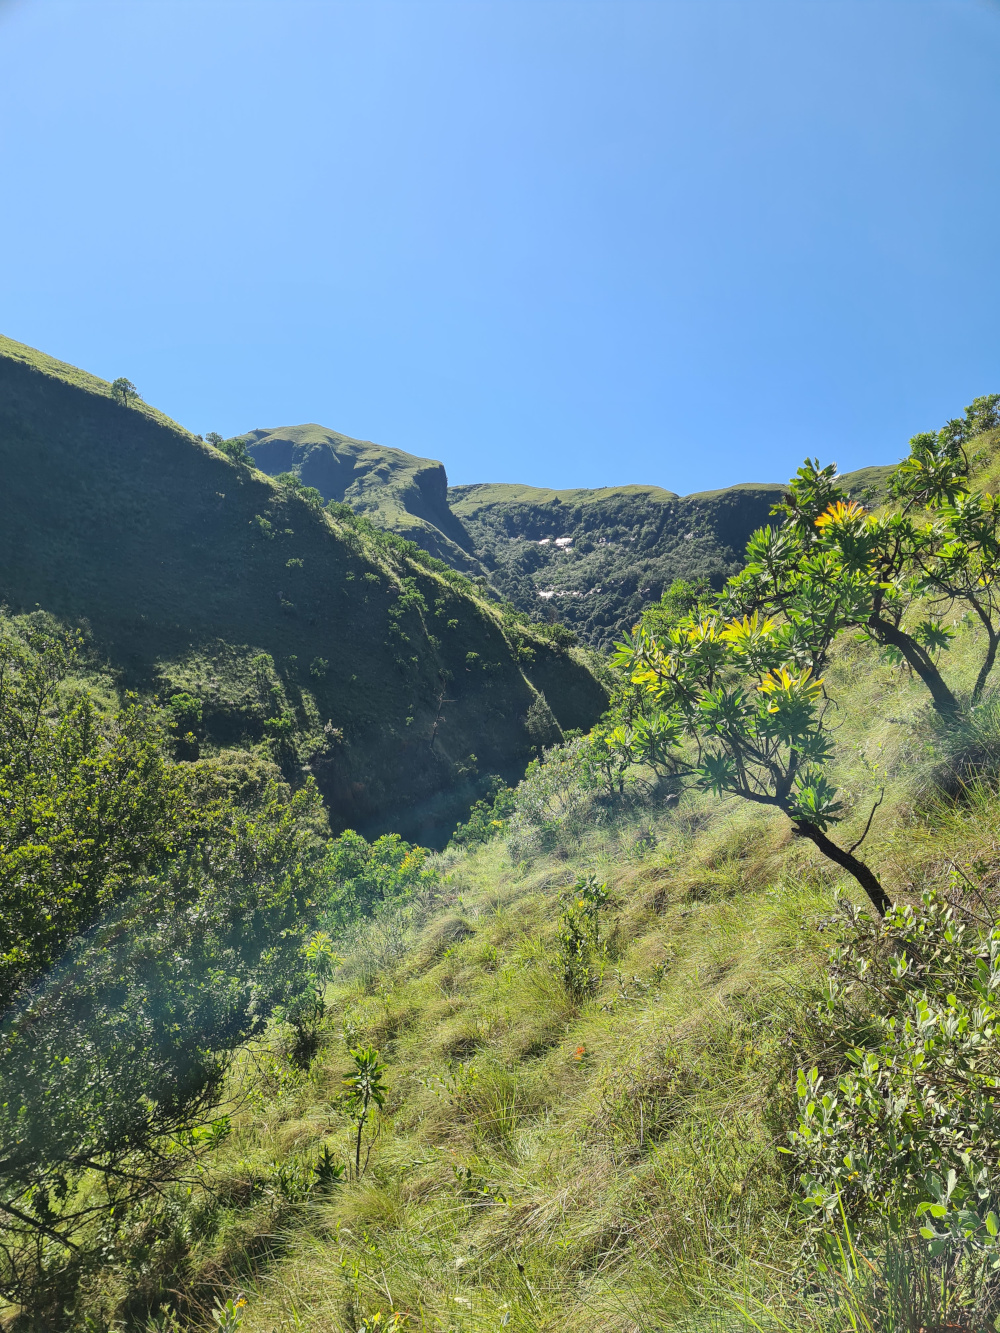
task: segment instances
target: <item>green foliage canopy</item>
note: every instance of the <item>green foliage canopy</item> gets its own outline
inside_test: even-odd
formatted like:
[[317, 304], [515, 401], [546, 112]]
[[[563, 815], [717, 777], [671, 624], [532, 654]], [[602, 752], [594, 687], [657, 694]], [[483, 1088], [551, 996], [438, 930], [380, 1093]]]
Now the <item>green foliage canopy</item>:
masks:
[[516, 793], [499, 779], [492, 780], [492, 796], [478, 800], [471, 807], [467, 821], [458, 824], [450, 841], [449, 846], [470, 848], [487, 842], [505, 832], [510, 818], [516, 807]]
[[122, 406], [128, 407], [130, 400], [138, 399], [139, 395], [135, 385], [128, 378], [120, 377], [111, 383], [112, 398]]
[[334, 931], [362, 916], [369, 916], [382, 907], [403, 900], [435, 880], [434, 872], [426, 867], [427, 849], [409, 844], [397, 834], [383, 835], [371, 843], [353, 830], [348, 830], [330, 843], [325, 863], [325, 871], [328, 887], [324, 901], [325, 919], [329, 929]]
[[[807, 1229], [807, 1248], [829, 1257], [835, 1251], [842, 1218], [874, 1220], [920, 1234], [946, 1269], [964, 1261], [970, 1283], [981, 1282], [1000, 1262], [1000, 1127], [996, 1099], [1000, 1067], [997, 1043], [1000, 988], [1000, 929], [986, 927], [939, 895], [928, 893], [918, 906], [896, 907], [874, 926], [845, 905], [848, 929], [832, 951], [828, 988], [815, 1013], [820, 1047], [828, 1052], [833, 1071], [799, 1070], [797, 1127], [790, 1135], [790, 1152], [801, 1176], [800, 1212]], [[964, 887], [953, 871], [954, 888]]]
[[316, 902], [324, 893], [326, 857], [319, 797], [309, 783], [293, 794], [269, 772], [241, 804], [234, 800], [223, 771], [210, 764], [173, 764], [164, 717], [133, 699], [109, 712], [72, 679], [80, 644], [29, 626], [20, 632], [7, 623], [0, 638], [0, 1228], [0, 1292], [16, 1300], [52, 1243], [71, 1248], [87, 1222], [183, 1175], [208, 1141], [198, 1127], [213, 1112], [230, 1051], [260, 1029], [277, 1005], [290, 1005], [308, 980], [302, 950]]
[[[827, 830], [841, 815], [841, 802], [821, 770], [832, 748], [825, 720], [827, 707], [821, 671], [841, 622], [840, 600], [853, 597], [851, 586], [833, 583], [814, 599], [801, 588], [787, 601], [785, 620], [765, 619], [757, 613], [728, 621], [720, 615], [687, 615], [661, 640], [641, 628], [618, 646], [617, 662], [630, 672], [633, 683], [647, 690], [662, 710], [653, 727], [662, 747], [690, 742], [689, 750], [677, 756], [674, 769], [700, 787], [780, 809], [793, 821], [793, 828], [856, 878], [881, 913], [889, 902], [871, 869], [828, 837]], [[613, 732], [611, 742], [629, 754], [627, 736], [617, 740]]]
[[243, 466], [250, 467], [255, 466], [254, 460], [247, 447], [246, 439], [242, 437], [235, 437], [228, 439], [221, 438], [213, 433], [206, 438], [233, 462]]
[[[933, 614], [914, 625], [904, 618], [921, 597], [939, 613], [961, 602], [971, 608], [985, 628], [986, 648], [971, 702], [981, 699], [1000, 644], [1000, 507], [993, 497], [970, 493], [965, 442], [996, 421], [1000, 395], [978, 400], [939, 432], [917, 436], [893, 480], [894, 507], [869, 514], [837, 485], [835, 467], [806, 459], [775, 511], [785, 522], [755, 531], [747, 546], [747, 564], [714, 599], [702, 598], [671, 625], [663, 607], [655, 624], [645, 622], [617, 645], [616, 664], [663, 710], [656, 729], [665, 743], [690, 744], [675, 766], [703, 787], [781, 809], [824, 854], [855, 877], [880, 913], [889, 900], [869, 866], [827, 836], [843, 813], [841, 799], [823, 771], [832, 748], [825, 720], [828, 705], [823, 676], [835, 640], [845, 629], [856, 628], [907, 663], [926, 686], [940, 718], [954, 722], [963, 706], [943, 678], [935, 657], [948, 646], [950, 633]], [[625, 762], [641, 758], [650, 722], [625, 691], [604, 743]]]
[[0, 634], [0, 829], [0, 1004], [4, 1009], [60, 957], [67, 944], [101, 912], [112, 910], [130, 893], [134, 880], [172, 854], [192, 835], [193, 817], [187, 775], [166, 760], [162, 724], [153, 712], [133, 698], [110, 718], [101, 716], [90, 694], [65, 685], [80, 645], [39, 631], [22, 636], [7, 630]]

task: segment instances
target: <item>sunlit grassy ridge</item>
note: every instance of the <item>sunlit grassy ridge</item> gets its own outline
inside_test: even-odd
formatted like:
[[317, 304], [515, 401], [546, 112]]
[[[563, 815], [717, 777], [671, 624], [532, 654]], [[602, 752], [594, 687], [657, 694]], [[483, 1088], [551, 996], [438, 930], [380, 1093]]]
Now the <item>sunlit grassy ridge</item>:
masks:
[[[795, 1182], [778, 1149], [794, 1122], [794, 1070], [820, 1056], [807, 1012], [820, 987], [836, 889], [854, 898], [857, 888], [790, 835], [785, 819], [707, 797], [685, 797], [676, 809], [638, 791], [624, 805], [566, 790], [556, 832], [515, 820], [507, 837], [470, 853], [450, 851], [437, 858], [438, 881], [421, 900], [340, 940], [344, 960], [328, 990], [318, 1052], [307, 1070], [296, 1068], [281, 1030], [246, 1060], [249, 1097], [211, 1174], [217, 1204], [179, 1202], [175, 1232], [155, 1243], [135, 1224], [119, 1237], [118, 1277], [108, 1270], [87, 1300], [110, 1313], [131, 1288], [136, 1313], [172, 1291], [185, 1320], [203, 1319], [219, 1294], [246, 1294], [245, 1329], [360, 1329], [376, 1312], [405, 1311], [417, 1328], [560, 1330], [744, 1326], [724, 1292], [762, 1303], [754, 1317], [770, 1328], [783, 1308], [790, 1327], [823, 1326], [821, 1315], [798, 1308], [790, 1275], [800, 1237], [788, 1214]], [[925, 886], [944, 883], [949, 863], [977, 863], [988, 886], [1000, 867], [1000, 806], [992, 777], [1000, 734], [994, 702], [984, 704], [964, 731], [946, 740], [929, 713], [923, 692], [860, 642], [846, 639], [827, 677], [841, 720], [834, 774], [852, 807], [840, 835], [859, 837], [874, 801], [886, 791], [864, 851], [895, 898], [915, 899]], [[348, 1040], [377, 1046], [387, 1067], [390, 1100], [364, 1176], [298, 1202], [324, 1144], [346, 1162], [352, 1129], [338, 1099], [349, 1063]], [[597, 994], [574, 1000], [564, 984], [557, 936], [578, 875], [606, 880], [612, 897], [603, 915], [611, 951]], [[950, 680], [960, 690], [971, 685], [977, 646], [976, 629], [961, 626], [951, 651]]]
[[478, 574], [483, 572], [471, 549], [471, 540], [448, 505], [446, 474], [442, 463], [369, 442], [356, 440], [313, 423], [270, 430], [252, 430], [245, 438], [256, 465], [271, 476], [291, 471], [306, 485], [315, 487], [325, 500], [345, 503], [377, 525], [414, 542], [463, 573]]
[[[58, 360], [43, 352], [0, 335], [0, 356], [51, 378], [101, 397], [113, 399], [111, 383], [70, 364]], [[134, 401], [133, 411], [183, 434], [193, 440], [191, 433], [156, 408], [146, 403], [141, 397]]]
[[[557, 489], [505, 483], [476, 483], [449, 487], [443, 464], [311, 424], [252, 430], [243, 437], [257, 466], [272, 476], [291, 472], [327, 500], [345, 503], [379, 527], [413, 541], [464, 574], [486, 577], [501, 596], [534, 620], [559, 619], [592, 646], [608, 649], [617, 634], [630, 627], [648, 602], [655, 601], [676, 578], [707, 578], [717, 587], [740, 566], [746, 541], [784, 491], [778, 483], [745, 483], [682, 497], [663, 487], [637, 484], [608, 487]], [[883, 495], [892, 467], [872, 466], [846, 475], [841, 482], [850, 495], [869, 504]]]

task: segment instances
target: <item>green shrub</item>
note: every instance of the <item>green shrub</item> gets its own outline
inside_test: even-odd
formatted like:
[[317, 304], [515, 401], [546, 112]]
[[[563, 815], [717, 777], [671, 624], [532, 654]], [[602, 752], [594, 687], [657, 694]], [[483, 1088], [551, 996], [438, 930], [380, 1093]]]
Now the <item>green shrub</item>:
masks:
[[251, 467], [255, 465], [254, 460], [248, 449], [245, 437], [236, 437], [228, 439], [223, 439], [214, 433], [211, 433], [205, 438], [236, 464]]
[[363, 1168], [361, 1160], [364, 1131], [371, 1117], [384, 1106], [388, 1090], [385, 1081], [385, 1066], [381, 1063], [378, 1051], [370, 1047], [351, 1048], [352, 1067], [343, 1079], [345, 1090], [342, 1103], [355, 1124], [355, 1142], [354, 1179], [359, 1179], [367, 1167], [372, 1148], [377, 1137], [377, 1130], [370, 1138]]
[[650, 634], [664, 635], [679, 622], [693, 612], [697, 611], [700, 605], [710, 602], [714, 595], [710, 580], [704, 577], [697, 577], [690, 579], [675, 579], [668, 588], [663, 591], [660, 601], [643, 612], [641, 623]]
[[436, 879], [435, 872], [426, 867], [427, 849], [411, 845], [396, 834], [383, 835], [371, 843], [353, 830], [347, 830], [329, 845], [325, 868], [328, 887], [325, 899], [325, 915], [329, 930], [335, 931], [362, 917], [370, 916], [380, 908], [400, 902]]
[[942, 1280], [960, 1287], [966, 1299], [976, 1299], [1000, 1262], [1000, 1044], [1000, 926], [990, 927], [935, 893], [926, 893], [919, 907], [895, 907], [877, 924], [847, 906], [850, 930], [832, 952], [828, 990], [816, 1014], [822, 1044], [833, 1056], [834, 1070], [824, 1077], [817, 1066], [798, 1074], [799, 1122], [788, 1149], [801, 1175], [800, 1209], [807, 1228], [808, 1243], [824, 1268], [836, 1251], [844, 1222], [882, 1236], [886, 1227], [924, 1245]]
[[608, 902], [607, 885], [598, 883], [594, 875], [578, 877], [573, 889], [571, 902], [562, 914], [557, 938], [562, 978], [567, 991], [575, 1000], [580, 1000], [594, 993], [600, 985], [607, 962], [608, 946], [601, 936], [600, 912]]
[[214, 1120], [230, 1052], [261, 1029], [277, 1006], [293, 1006], [310, 983], [301, 949], [323, 881], [324, 845], [315, 832], [323, 821], [317, 790], [309, 783], [294, 794], [271, 778], [241, 807], [227, 793], [225, 776], [213, 783], [212, 767], [171, 764], [165, 717], [131, 700], [116, 711], [103, 711], [92, 696], [69, 682], [78, 647], [74, 640], [7, 631], [0, 640], [0, 1089], [0, 1294], [19, 1301], [38, 1277], [40, 1262], [73, 1248], [82, 1230], [187, 1176], [194, 1160], [221, 1141], [205, 1122]]
[[111, 396], [121, 406], [128, 407], [131, 402], [137, 400], [139, 396], [135, 385], [128, 378], [120, 377], [111, 383]]
[[457, 847], [471, 847], [480, 845], [506, 833], [510, 818], [516, 807], [516, 793], [498, 778], [494, 778], [492, 782], [493, 796], [475, 802], [471, 808], [467, 822], [458, 824], [448, 846]]
[[175, 749], [178, 758], [189, 759], [197, 759], [199, 751], [199, 735], [203, 718], [202, 701], [188, 692], [180, 692], [171, 697], [167, 706], [169, 725], [175, 736]]
[[324, 507], [322, 495], [316, 488], [305, 486], [296, 474], [287, 472], [276, 475], [273, 480], [286, 489], [291, 491], [298, 496], [312, 507], [319, 509]]

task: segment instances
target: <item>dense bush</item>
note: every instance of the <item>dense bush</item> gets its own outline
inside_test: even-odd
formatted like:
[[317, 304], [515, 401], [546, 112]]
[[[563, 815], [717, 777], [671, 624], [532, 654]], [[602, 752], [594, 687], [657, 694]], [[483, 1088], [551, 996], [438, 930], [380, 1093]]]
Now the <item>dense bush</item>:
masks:
[[315, 488], [304, 485], [298, 476], [293, 473], [287, 472], [275, 475], [274, 479], [278, 484], [293, 492], [311, 506], [318, 509], [323, 508], [323, 499], [321, 493]]
[[0, 642], [0, 1239], [0, 1294], [20, 1300], [62, 1256], [95, 1235], [94, 1225], [191, 1176], [198, 1158], [226, 1136], [225, 1076], [232, 1053], [276, 1016], [292, 1024], [299, 1047], [309, 1050], [335, 945], [318, 921], [343, 935], [369, 916], [381, 957], [401, 935], [400, 906], [431, 879], [425, 852], [390, 834], [370, 843], [353, 831], [328, 842], [325, 813], [311, 782], [292, 794], [270, 763], [247, 756], [178, 764], [172, 751], [193, 755], [201, 702], [187, 693], [175, 694], [161, 711], [132, 697], [110, 709], [76, 679], [83, 664], [81, 640], [26, 623], [4, 622]]
[[255, 466], [254, 460], [248, 449], [246, 437], [237, 437], [225, 439], [213, 432], [206, 437], [207, 441], [212, 444], [228, 457], [233, 462], [248, 467]]
[[4, 1010], [60, 957], [67, 944], [101, 912], [112, 910], [132, 892], [133, 883], [193, 836], [199, 819], [190, 797], [188, 773], [168, 761], [160, 717], [133, 699], [106, 716], [89, 693], [66, 683], [79, 650], [79, 642], [29, 628], [21, 634], [6, 625], [0, 631], [0, 923], [0, 1005]]
[[383, 907], [399, 903], [434, 880], [435, 873], [426, 867], [427, 850], [408, 843], [397, 834], [382, 835], [371, 844], [351, 829], [329, 844], [325, 865], [328, 886], [324, 900], [324, 922], [331, 932], [338, 930], [360, 918], [370, 916]]
[[311, 784], [293, 795], [269, 771], [244, 785], [245, 802], [235, 800], [229, 768], [171, 763], [164, 717], [131, 699], [120, 710], [103, 710], [90, 692], [71, 682], [80, 645], [31, 626], [6, 625], [0, 641], [0, 1293], [18, 1299], [52, 1258], [74, 1247], [87, 1223], [186, 1175], [194, 1158], [219, 1137], [202, 1123], [219, 1119], [216, 1104], [230, 1052], [262, 1027], [277, 1004], [289, 1005], [308, 982], [301, 949], [326, 875], [322, 809]]
[[458, 824], [450, 840], [450, 846], [471, 848], [504, 834], [509, 826], [509, 820], [516, 808], [516, 792], [496, 778], [491, 797], [476, 801], [471, 807], [467, 821]]
[[1000, 1265], [1000, 1046], [997, 1039], [1000, 1016], [1000, 928], [950, 904], [944, 897], [928, 892], [918, 907], [896, 907], [877, 925], [846, 906], [847, 929], [832, 953], [828, 989], [816, 1013], [820, 1048], [829, 1051], [829, 1071], [801, 1070], [798, 1076], [799, 1124], [790, 1136], [791, 1153], [801, 1177], [801, 1206], [810, 1246], [828, 1258], [836, 1254], [845, 1224], [861, 1229], [861, 1239], [882, 1241], [886, 1229], [925, 1243], [942, 1279], [959, 1287], [968, 1299], [983, 1301]]
[[530, 763], [516, 793], [515, 810], [509, 821], [507, 839], [512, 858], [518, 860], [553, 846], [561, 834], [570, 836], [579, 831], [589, 805], [589, 798], [582, 781], [586, 742], [581, 738], [564, 745], [544, 749], [539, 757]]

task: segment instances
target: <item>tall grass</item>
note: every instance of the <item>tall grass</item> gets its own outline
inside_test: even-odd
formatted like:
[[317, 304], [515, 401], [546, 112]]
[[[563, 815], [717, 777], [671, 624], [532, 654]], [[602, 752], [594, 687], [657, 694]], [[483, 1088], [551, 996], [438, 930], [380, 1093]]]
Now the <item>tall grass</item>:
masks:
[[[437, 857], [438, 883], [403, 913], [356, 928], [337, 943], [345, 961], [330, 986], [317, 1055], [306, 1070], [296, 1067], [279, 1028], [247, 1055], [247, 1076], [255, 1090], [205, 1183], [216, 1203], [206, 1213], [197, 1193], [177, 1204], [187, 1238], [165, 1266], [166, 1241], [119, 1240], [117, 1253], [89, 1281], [73, 1317], [139, 1322], [156, 1305], [172, 1304], [196, 1325], [218, 1297], [245, 1292], [244, 1332], [358, 1330], [378, 1312], [404, 1311], [414, 1329], [562, 1331], [789, 1329], [891, 1333], [948, 1327], [950, 1298], [919, 1249], [892, 1236], [858, 1245], [845, 1229], [840, 1267], [809, 1287], [795, 1269], [801, 1239], [790, 1208], [796, 1184], [779, 1149], [795, 1120], [794, 1072], [817, 1058], [807, 1014], [822, 985], [834, 891], [856, 891], [790, 833], [784, 818], [701, 795], [667, 810], [636, 793], [618, 807], [572, 795], [568, 821], [544, 816], [543, 837], [518, 824], [511, 839]], [[988, 896], [1000, 871], [1000, 809], [995, 780], [1000, 708], [987, 702], [958, 739], [941, 736], [917, 685], [893, 671], [864, 645], [848, 641], [828, 675], [841, 709], [835, 773], [852, 806], [843, 835], [856, 838], [885, 788], [865, 851], [894, 896], [915, 897], [928, 883], [947, 883], [951, 865], [972, 865]], [[296, 1191], [324, 1147], [346, 1160], [351, 1127], [338, 1101], [348, 1063], [345, 1038], [380, 1048], [391, 1092], [367, 1174], [327, 1193]], [[601, 917], [609, 958], [597, 993], [574, 998], [563, 984], [556, 942], [567, 889], [589, 872], [608, 884], [610, 900]], [[974, 645], [963, 630], [952, 649], [955, 680], [971, 673]]]

